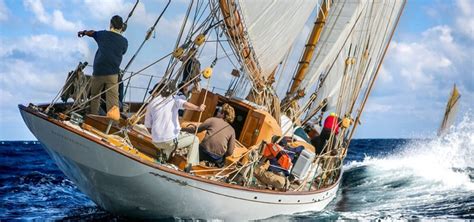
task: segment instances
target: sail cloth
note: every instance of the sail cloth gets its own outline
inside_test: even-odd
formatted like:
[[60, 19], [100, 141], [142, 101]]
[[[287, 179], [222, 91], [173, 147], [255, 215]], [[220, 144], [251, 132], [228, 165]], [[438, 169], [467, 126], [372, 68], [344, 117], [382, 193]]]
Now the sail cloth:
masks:
[[241, 18], [244, 24], [248, 41], [251, 49], [256, 57], [259, 73], [248, 73], [255, 79], [266, 79], [275, 69], [282, 60], [303, 29], [306, 21], [308, 20], [318, 1], [312, 0], [300, 0], [296, 1], [292, 0], [236, 0]]
[[[350, 109], [350, 103], [361, 93], [357, 89], [367, 84], [368, 80], [372, 78], [382, 60], [383, 55], [393, 32], [405, 2], [404, 0], [338, 0], [333, 2], [328, 14], [327, 21], [315, 50], [315, 54], [310, 64], [308, 73], [299, 88], [318, 92], [317, 98], [314, 104], [318, 104], [324, 99], [328, 99], [329, 109], [335, 108], [337, 103], [346, 105], [338, 108], [340, 113], [344, 113]], [[348, 58], [354, 62], [350, 65], [346, 65]], [[340, 87], [344, 85], [342, 94]], [[344, 75], [348, 77], [343, 80]]]
[[451, 127], [455, 120], [456, 114], [458, 110], [459, 99], [461, 96], [455, 85], [454, 86], [451, 95], [448, 101], [443, 119], [443, 120], [440, 127], [438, 131], [438, 136], [441, 136]]

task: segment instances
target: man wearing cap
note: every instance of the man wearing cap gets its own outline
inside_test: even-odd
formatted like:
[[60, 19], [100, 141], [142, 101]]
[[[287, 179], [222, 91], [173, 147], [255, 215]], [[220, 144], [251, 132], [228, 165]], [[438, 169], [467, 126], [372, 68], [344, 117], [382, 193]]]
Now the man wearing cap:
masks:
[[[321, 154], [324, 150], [324, 153], [328, 152], [330, 148], [325, 148], [327, 142], [332, 134], [335, 136], [338, 135], [339, 131], [339, 121], [340, 123], [338, 116], [334, 113], [330, 113], [330, 115], [326, 118], [324, 122], [323, 127], [319, 136], [315, 137], [311, 140], [312, 145], [316, 148], [316, 154]], [[334, 149], [334, 147], [331, 148]]]
[[98, 45], [98, 48], [94, 58], [93, 71], [91, 82], [91, 98], [95, 98], [91, 100], [90, 110], [92, 114], [99, 114], [100, 96], [96, 96], [105, 88], [107, 112], [114, 106], [119, 106], [118, 91], [118, 77], [120, 70], [120, 66], [123, 56], [126, 52], [128, 47], [128, 42], [126, 38], [122, 36], [122, 33], [124, 25], [122, 18], [116, 15], [111, 18], [109, 31], [103, 30], [102, 31], [86, 30], [78, 32], [78, 37], [82, 37], [85, 35], [94, 38]]

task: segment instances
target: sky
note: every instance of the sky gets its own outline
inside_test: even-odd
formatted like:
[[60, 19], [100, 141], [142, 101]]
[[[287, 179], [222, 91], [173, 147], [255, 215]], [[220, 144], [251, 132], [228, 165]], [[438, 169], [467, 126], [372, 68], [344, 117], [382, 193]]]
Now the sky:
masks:
[[[399, 24], [391, 43], [374, 89], [363, 114], [355, 138], [420, 138], [433, 137], [440, 124], [452, 85], [456, 84], [462, 94], [458, 116], [458, 122], [467, 117], [473, 119], [474, 93], [474, 14], [474, 0], [408, 0]], [[77, 31], [86, 29], [101, 30], [108, 28], [110, 18], [116, 14], [125, 17], [134, 4], [135, 0], [0, 0], [0, 140], [35, 140], [23, 122], [18, 109], [18, 104], [35, 104], [51, 102], [62, 86], [69, 72], [81, 61], [92, 63], [97, 46], [91, 38], [77, 38]], [[186, 8], [189, 4], [187, 0], [174, 0], [158, 24], [153, 37], [146, 44], [129, 71], [137, 71], [173, 50]], [[146, 31], [153, 23], [167, 2], [163, 0], [144, 0], [139, 3], [134, 15], [129, 22], [129, 27], [124, 35], [129, 40], [129, 50], [122, 61], [122, 68], [135, 52], [144, 38]], [[220, 88], [227, 88], [232, 76], [228, 74], [233, 67], [229, 61], [221, 61], [216, 65], [211, 85]], [[156, 81], [166, 68], [166, 63], [160, 63], [148, 69], [143, 73], [154, 76], [152, 82]], [[208, 66], [213, 58], [212, 49], [203, 50], [201, 60], [202, 66]], [[296, 44], [303, 45], [310, 28], [309, 21]], [[132, 84], [141, 85], [146, 84], [150, 80], [150, 76], [142, 76], [133, 80]], [[141, 98], [142, 91], [137, 89], [128, 94], [131, 99]], [[288, 66], [293, 69], [299, 55], [295, 54]], [[86, 72], [91, 72], [90, 67]]]

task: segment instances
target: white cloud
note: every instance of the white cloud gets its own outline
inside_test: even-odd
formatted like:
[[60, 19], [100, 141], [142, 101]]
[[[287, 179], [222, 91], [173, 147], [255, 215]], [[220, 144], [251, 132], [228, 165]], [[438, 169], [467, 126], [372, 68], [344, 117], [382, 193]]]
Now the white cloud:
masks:
[[[51, 93], [57, 92], [62, 83], [63, 79], [57, 78], [57, 76], [40, 67], [33, 63], [30, 63], [26, 61], [17, 59], [7, 60], [9, 65], [5, 67], [3, 76], [0, 83], [5, 89], [10, 90], [7, 94], [13, 94], [17, 95], [16, 98], [22, 98], [17, 96], [26, 92], [37, 92], [31, 95], [37, 97], [44, 93], [48, 93], [45, 95], [51, 95]], [[45, 99], [47, 97], [41, 97]], [[66, 76], [65, 74], [62, 75]], [[24, 90], [17, 90], [22, 89]]]
[[[0, 107], [2, 107], [2, 104], [12, 104], [12, 101], [13, 103], [15, 97], [13, 95], [10, 91], [4, 90], [6, 89], [1, 88], [0, 91]], [[5, 77], [5, 76], [2, 75], [2, 77], [0, 77], [0, 82], [3, 82]]]
[[454, 71], [453, 63], [466, 58], [465, 53], [458, 44], [454, 42], [451, 29], [447, 26], [436, 26], [425, 31], [421, 34], [421, 38], [417, 41], [405, 42], [393, 42], [390, 47], [389, 54], [385, 68], [389, 69], [390, 73], [399, 73], [413, 91], [414, 90], [425, 85], [432, 85], [434, 80], [441, 75], [448, 75]]
[[20, 52], [29, 55], [45, 59], [50, 59], [59, 58], [64, 60], [74, 55], [77, 57], [86, 57], [91, 54], [88, 46], [86, 42], [81, 40], [75, 39], [61, 39], [56, 36], [47, 34], [42, 34], [40, 35], [35, 35], [18, 39], [11, 39], [8, 41], [0, 39], [0, 43], [3, 45], [0, 49], [0, 58], [14, 55], [16, 53]]
[[2, 72], [0, 80], [1, 96], [0, 106], [3, 107], [13, 104], [31, 102], [43, 102], [51, 100], [60, 88], [67, 75], [68, 71], [72, 70], [78, 61], [90, 56], [90, 51], [85, 41], [74, 39], [62, 39], [52, 35], [41, 34], [15, 39], [0, 40], [1, 45], [0, 50], [0, 69]]
[[[102, 0], [99, 2], [96, 0], [85, 0], [84, 2], [86, 6], [89, 10], [88, 14], [96, 18], [101, 19], [105, 18], [110, 19], [111, 16], [115, 14], [125, 14], [126, 9], [127, 11], [128, 6], [132, 5], [133, 7], [132, 3], [126, 3], [125, 4], [123, 0]], [[128, 11], [127, 14], [128, 16]]]
[[66, 20], [64, 17], [62, 12], [58, 10], [54, 10], [52, 18], [52, 24], [54, 28], [58, 30], [71, 31], [75, 31], [79, 30], [82, 25], [79, 24], [81, 23], [77, 23], [77, 24]]
[[65, 19], [62, 12], [57, 9], [53, 11], [52, 16], [47, 12], [44, 7], [41, 0], [25, 0], [24, 3], [25, 7], [31, 11], [35, 14], [37, 20], [42, 23], [48, 25], [52, 25], [53, 28], [60, 31], [75, 31], [79, 30], [83, 25], [79, 22], [75, 23]]
[[391, 110], [393, 106], [389, 105], [380, 104], [373, 102], [372, 103], [368, 103], [367, 108], [366, 106], [365, 112], [370, 113], [384, 113]]
[[[102, 0], [99, 5], [96, 0], [84, 0], [84, 4], [90, 15], [97, 21], [103, 23], [102, 27], [108, 28], [108, 23], [110, 19], [113, 15], [118, 15], [122, 16], [123, 20], [125, 21], [135, 3], [134, 1], [112, 0]], [[144, 3], [139, 2], [132, 16], [128, 22], [129, 26], [141, 25], [146, 27], [150, 27], [154, 23], [158, 16], [161, 11], [157, 11], [161, 9], [153, 9], [150, 13], [147, 9]], [[164, 6], [167, 3], [159, 1], [158, 3], [154, 2], [152, 5]], [[166, 18], [163, 17], [159, 23], [166, 23]], [[163, 26], [159, 24], [158, 26]]]
[[382, 66], [379, 75], [378, 73], [379, 77], [378, 77], [382, 83], [388, 83], [392, 82], [393, 78], [392, 74], [384, 67], [386, 66]]
[[459, 10], [458, 9], [459, 14], [457, 14], [456, 20], [456, 24], [459, 31], [466, 36], [472, 40], [474, 40], [474, 4], [472, 0], [457, 0], [456, 5]]
[[8, 7], [5, 4], [3, 0], [0, 0], [0, 22], [7, 21], [9, 17], [10, 12], [9, 11]]
[[48, 23], [50, 19], [45, 10], [41, 1], [42, 0], [25, 0], [24, 3], [25, 7], [26, 7], [33, 12], [38, 20], [43, 23]]

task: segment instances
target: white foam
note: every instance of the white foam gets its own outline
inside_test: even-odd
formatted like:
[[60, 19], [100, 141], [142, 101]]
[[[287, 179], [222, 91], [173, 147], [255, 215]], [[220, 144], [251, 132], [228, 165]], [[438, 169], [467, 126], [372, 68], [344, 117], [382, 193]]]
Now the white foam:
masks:
[[456, 126], [451, 128], [445, 136], [428, 140], [415, 140], [402, 147], [401, 152], [393, 153], [384, 157], [365, 157], [363, 161], [359, 162], [350, 162], [344, 166], [345, 171], [357, 167], [366, 166], [374, 177], [373, 179], [382, 179], [386, 173], [392, 177], [414, 177], [414, 179], [421, 179], [435, 183], [442, 183], [442, 186], [437, 188], [449, 189], [458, 188], [474, 191], [474, 184], [469, 177], [469, 173], [466, 169], [474, 169], [474, 121], [466, 114], [462, 121]]

